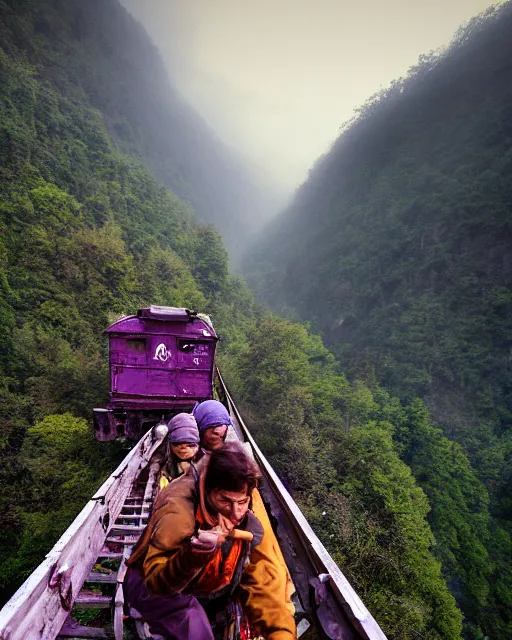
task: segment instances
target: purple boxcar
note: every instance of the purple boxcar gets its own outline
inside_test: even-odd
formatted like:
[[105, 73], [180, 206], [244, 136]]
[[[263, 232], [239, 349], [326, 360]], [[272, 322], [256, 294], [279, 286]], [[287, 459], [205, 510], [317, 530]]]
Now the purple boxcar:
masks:
[[101, 440], [112, 440], [120, 437], [139, 438], [148, 429], [162, 418], [168, 419], [178, 411], [190, 411], [196, 401], [211, 399], [213, 395], [214, 360], [217, 337], [208, 317], [182, 308], [152, 306], [139, 310], [136, 316], [128, 316], [116, 322], [105, 330], [109, 338], [110, 364], [110, 401], [105, 409], [94, 409], [94, 424], [96, 439]]

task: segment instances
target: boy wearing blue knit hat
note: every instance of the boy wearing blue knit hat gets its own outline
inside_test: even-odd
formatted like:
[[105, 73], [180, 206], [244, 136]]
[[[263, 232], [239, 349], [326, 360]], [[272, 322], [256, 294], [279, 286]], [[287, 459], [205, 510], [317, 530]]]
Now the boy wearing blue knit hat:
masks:
[[222, 403], [216, 400], [207, 400], [195, 406], [192, 413], [197, 423], [199, 429], [201, 445], [205, 450], [210, 451], [221, 448], [223, 445], [227, 435], [228, 426], [232, 424], [228, 411]]

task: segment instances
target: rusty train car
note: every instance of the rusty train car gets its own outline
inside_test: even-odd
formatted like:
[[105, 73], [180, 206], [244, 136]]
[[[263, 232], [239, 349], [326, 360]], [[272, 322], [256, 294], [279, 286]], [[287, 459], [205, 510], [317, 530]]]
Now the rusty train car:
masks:
[[[209, 317], [180, 308], [151, 306], [119, 320], [105, 330], [109, 340], [110, 400], [107, 407], [92, 411], [95, 437], [102, 441], [123, 438], [137, 441], [125, 459], [94, 495], [44, 560], [0, 612], [0, 640], [52, 640], [56, 638], [133, 638], [133, 625], [139, 638], [151, 638], [146, 624], [125, 607], [123, 592], [126, 561], [149, 520], [165, 447], [165, 431], [151, 428], [181, 411], [190, 411], [196, 402], [217, 396], [224, 402], [232, 421], [227, 437], [244, 442], [262, 470], [261, 494], [295, 588], [294, 600], [298, 637], [307, 640], [325, 638], [333, 640], [386, 640], [385, 635], [346, 579], [310, 526], [252, 437], [215, 366], [215, 350], [218, 339]], [[79, 609], [101, 609], [105, 616], [100, 627], [80, 623]], [[228, 640], [242, 640], [236, 634]]]
[[110, 440], [125, 437], [138, 440], [150, 426], [181, 411], [190, 411], [196, 402], [213, 398], [214, 386], [215, 350], [218, 338], [208, 316], [182, 308], [152, 306], [138, 310], [136, 315], [123, 317], [105, 330], [109, 340], [110, 401], [106, 408], [93, 409], [93, 422], [96, 438], [100, 440]]

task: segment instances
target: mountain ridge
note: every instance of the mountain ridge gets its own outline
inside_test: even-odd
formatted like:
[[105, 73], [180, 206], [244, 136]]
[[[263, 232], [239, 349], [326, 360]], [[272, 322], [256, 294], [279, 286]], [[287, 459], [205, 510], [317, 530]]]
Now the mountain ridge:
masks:
[[[512, 37], [512, 2], [489, 9], [460, 29], [445, 52], [423, 56], [409, 74], [369, 100], [343, 130], [329, 152], [317, 161], [289, 208], [266, 227], [252, 247], [243, 269], [259, 300], [296, 320], [311, 322], [337, 357], [350, 379], [381, 385], [408, 406], [417, 396], [426, 402], [434, 423], [452, 440], [461, 444], [488, 493], [494, 528], [510, 538], [512, 517], [510, 508], [512, 443], [512, 249]], [[505, 546], [497, 554], [489, 539], [484, 545], [490, 550], [490, 565], [506, 558]], [[407, 456], [421, 486], [422, 472]], [[436, 503], [434, 499], [431, 522], [435, 522]], [[507, 621], [505, 600], [500, 607]], [[442, 533], [434, 525], [434, 536]]]
[[[193, 207], [201, 221], [215, 226], [224, 235], [235, 265], [243, 251], [248, 237], [282, 200], [254, 174], [246, 161], [232, 153], [177, 91], [158, 51], [143, 28], [122, 5], [112, 0], [92, 0], [87, 10], [79, 0], [58, 1], [31, 8], [35, 15], [35, 35], [41, 38], [54, 37], [54, 46], [35, 50], [33, 41], [27, 33], [3, 30], [4, 42], [8, 49], [11, 38], [17, 38], [29, 60], [36, 55], [42, 73], [64, 90], [81, 87], [93, 106], [101, 111], [107, 129], [122, 152], [135, 154], [152, 170], [157, 178]], [[11, 4], [11, 11], [31, 5], [23, 2]]]

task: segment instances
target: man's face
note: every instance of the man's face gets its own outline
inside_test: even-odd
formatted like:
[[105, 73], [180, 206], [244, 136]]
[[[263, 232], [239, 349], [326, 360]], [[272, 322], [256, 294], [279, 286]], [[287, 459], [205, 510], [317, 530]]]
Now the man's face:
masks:
[[201, 434], [201, 443], [204, 448], [212, 451], [220, 448], [223, 446], [227, 431], [227, 425], [221, 425], [205, 429]]
[[238, 525], [243, 520], [248, 510], [250, 501], [250, 497], [247, 493], [247, 484], [242, 492], [213, 489], [209, 495], [209, 500], [213, 508], [222, 515], [229, 519], [233, 525]]
[[189, 443], [171, 443], [171, 449], [175, 456], [181, 460], [189, 460], [195, 456], [198, 450], [198, 445], [193, 444]]

